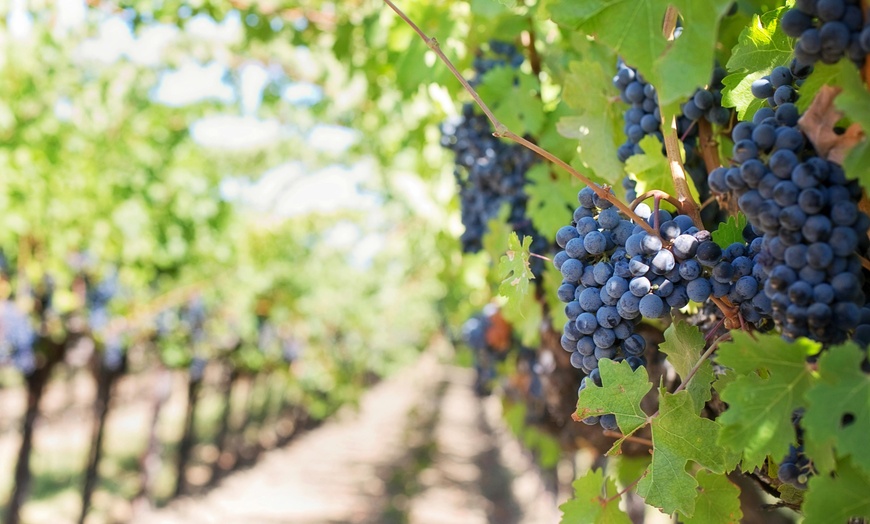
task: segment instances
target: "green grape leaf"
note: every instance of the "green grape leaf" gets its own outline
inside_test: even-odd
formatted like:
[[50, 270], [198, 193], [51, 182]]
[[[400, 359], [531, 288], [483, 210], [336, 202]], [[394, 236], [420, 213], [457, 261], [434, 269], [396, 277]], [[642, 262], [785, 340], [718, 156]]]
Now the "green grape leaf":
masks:
[[534, 279], [529, 262], [529, 247], [532, 241], [532, 236], [525, 236], [521, 244], [516, 232], [510, 232], [507, 251], [501, 258], [498, 267], [499, 276], [502, 280], [499, 286], [499, 294], [507, 298], [507, 302], [502, 310], [505, 317], [520, 334], [522, 342], [527, 345], [534, 345], [539, 337], [539, 328], [543, 313], [542, 308], [535, 298], [530, 285], [530, 280]]
[[698, 483], [698, 495], [694, 513], [691, 517], [681, 516], [681, 521], [685, 524], [739, 524], [743, 516], [739, 500], [740, 488], [734, 484], [724, 475], [711, 473], [704, 470], [699, 470], [695, 478]]
[[[704, 337], [698, 328], [683, 321], [677, 321], [667, 328], [664, 333], [665, 342], [659, 345], [659, 350], [667, 354], [668, 360], [681, 378], [685, 379], [696, 364], [704, 350], [705, 344]], [[714, 378], [712, 366], [708, 358], [701, 365], [686, 389], [689, 393], [693, 403], [695, 413], [699, 413], [711, 396], [711, 384]]]
[[763, 463], [767, 455], [782, 456], [787, 453], [789, 444], [795, 442], [795, 433], [790, 419], [794, 410], [805, 405], [804, 395], [813, 383], [813, 375], [806, 363], [806, 357], [818, 351], [819, 345], [804, 339], [789, 343], [777, 335], [750, 335], [741, 331], [733, 331], [733, 341], [721, 344], [717, 351], [717, 362], [732, 369], [737, 376], [721, 389], [721, 399], [730, 406], [718, 419], [722, 427], [718, 440], [719, 444], [741, 454], [744, 470], [752, 470]]
[[[759, 99], [753, 96], [751, 92], [751, 84], [756, 80], [762, 77], [770, 71], [759, 71], [746, 74], [742, 73], [736, 73], [730, 74], [723, 79], [722, 102], [722, 107], [734, 107], [737, 111], [738, 120], [751, 120], [754, 114], [760, 109], [767, 106], [767, 101]], [[726, 157], [730, 157], [731, 151], [729, 148]]]
[[728, 71], [737, 71], [723, 79], [722, 102], [723, 106], [737, 108], [739, 120], [749, 120], [757, 110], [766, 105], [766, 101], [754, 98], [750, 90], [752, 82], [767, 74], [775, 67], [789, 64], [792, 58], [792, 40], [784, 33], [779, 25], [779, 17], [786, 6], [753, 18], [752, 23], [743, 30], [727, 64]]
[[738, 213], [737, 217], [730, 216], [725, 223], [720, 223], [719, 227], [711, 233], [713, 241], [722, 248], [724, 249], [734, 243], [744, 243], [743, 231], [747, 224], [747, 217], [742, 213]]
[[502, 2], [495, 0], [471, 0], [470, 5], [472, 13], [486, 17], [493, 17], [502, 14], [507, 10], [507, 6]]
[[[819, 62], [814, 65], [813, 73], [805, 79], [799, 90], [800, 96], [796, 102], [796, 105], [802, 114], [811, 104], [817, 93], [823, 85], [842, 86], [845, 79], [844, 77], [850, 73], [857, 76], [856, 68], [849, 62], [844, 60], [834, 64], [830, 65]], [[853, 108], [860, 112], [866, 109], [862, 107], [860, 108]]]
[[534, 279], [529, 262], [529, 250], [532, 240], [532, 236], [525, 236], [521, 244], [516, 232], [512, 232], [509, 237], [507, 253], [500, 258], [499, 271], [502, 276], [502, 282], [499, 288], [500, 294], [510, 299], [516, 297], [521, 298], [530, 292], [529, 281]]
[[836, 471], [836, 476], [826, 475], [815, 475], [810, 478], [802, 509], [804, 514], [804, 524], [815, 524], [844, 523], [855, 517], [870, 518], [870, 478], [855, 467], [848, 461], [842, 461], [837, 464]]
[[546, 238], [554, 238], [558, 230], [570, 222], [573, 210], [577, 204], [576, 196], [580, 185], [573, 177], [554, 175], [548, 163], [538, 163], [528, 170], [526, 174], [527, 183], [524, 188], [528, 198], [526, 209], [537, 231]]
[[[662, 153], [662, 143], [654, 136], [648, 135], [641, 140], [640, 145], [645, 154], [632, 156], [626, 161], [624, 169], [626, 173], [633, 175], [638, 182], [636, 189], [637, 193], [641, 194], [648, 190], [658, 189], [672, 195], [677, 194], [667, 159]], [[697, 202], [698, 196], [691, 178], [686, 177], [691, 191]]]
[[631, 521], [627, 515], [619, 509], [620, 497], [616, 496], [617, 492], [614, 480], [610, 478], [605, 479], [602, 469], [590, 470], [583, 476], [574, 481], [573, 486], [575, 492], [574, 497], [559, 507], [563, 514], [560, 524], [630, 524]]
[[647, 415], [643, 411], [640, 404], [643, 397], [653, 388], [645, 368], [641, 367], [633, 371], [627, 361], [615, 362], [609, 359], [603, 359], [598, 362], [603, 386], [599, 387], [587, 380], [587, 386], [578, 396], [577, 412], [574, 417], [580, 420], [592, 416], [607, 414], [615, 414], [620, 430], [627, 435], [635, 431], [646, 423]]
[[580, 149], [579, 155], [584, 164], [609, 184], [614, 185], [621, 181], [623, 168], [617, 157], [617, 147], [623, 137], [615, 122], [621, 125], [624, 106], [618, 102], [618, 96], [612, 84], [612, 75], [605, 71], [600, 62], [589, 60], [571, 62], [569, 72], [564, 81], [564, 90], [563, 99], [570, 108], [576, 111], [575, 115], [563, 117], [557, 124], [558, 132], [566, 137], [578, 139]]
[[645, 499], [646, 503], [659, 508], [669, 514], [679, 510], [686, 517], [694, 514], [698, 483], [686, 470], [686, 463], [691, 460], [716, 473], [724, 473], [728, 459], [725, 449], [713, 444], [721, 428], [715, 421], [699, 417], [695, 412], [692, 399], [687, 391], [671, 394], [662, 389], [660, 393], [660, 413], [651, 423], [652, 439], [654, 444], [651, 465], [637, 487], [637, 493]]
[[[508, 218], [510, 214], [510, 205], [506, 203], [501, 206], [497, 215], [487, 222], [487, 228], [482, 240], [484, 250], [491, 260], [499, 260], [509, 249], [510, 236], [513, 231], [512, 227], [508, 222]], [[496, 285], [500, 284], [504, 274], [499, 267], [495, 267], [490, 273], [489, 277], [491, 282]]]
[[646, 470], [649, 466], [651, 461], [651, 456], [647, 454], [646, 455], [632, 456], [621, 455], [617, 457], [612, 457], [608, 459], [608, 464], [613, 463], [616, 477], [618, 484], [623, 487], [630, 485], [643, 475]]
[[[694, 92], [696, 88], [707, 84], [711, 76], [719, 22], [730, 6], [730, 0], [712, 0], [705, 2], [690, 0], [586, 0], [582, 2], [561, 2], [548, 6], [554, 21], [571, 29], [578, 29], [611, 47], [630, 65], [637, 68], [657, 89], [660, 105], [668, 106], [682, 101]], [[668, 5], [675, 5], [683, 20], [683, 32], [679, 38], [671, 42], [667, 41], [662, 33], [662, 22]]]
[[534, 136], [539, 133], [544, 123], [545, 117], [542, 100], [536, 95], [540, 90], [540, 85], [536, 77], [508, 66], [494, 67], [485, 74], [476, 89], [481, 98], [485, 101], [495, 115], [508, 129], [521, 136], [529, 134]]
[[870, 376], [861, 369], [861, 363], [867, 353], [854, 344], [832, 347], [821, 356], [818, 363], [820, 379], [806, 394], [808, 404], [802, 422], [805, 432], [805, 444], [808, 454], [813, 457], [816, 468], [825, 473], [831, 471], [835, 465], [833, 460], [834, 454], [841, 457], [851, 456], [851, 463], [865, 474], [870, 476], [870, 455], [867, 451], [868, 436], [870, 432]]

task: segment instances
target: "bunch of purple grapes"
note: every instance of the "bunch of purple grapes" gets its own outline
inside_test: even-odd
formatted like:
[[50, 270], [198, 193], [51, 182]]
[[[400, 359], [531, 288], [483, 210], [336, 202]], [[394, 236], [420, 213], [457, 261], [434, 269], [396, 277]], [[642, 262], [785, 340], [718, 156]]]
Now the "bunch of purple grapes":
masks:
[[[441, 145], [454, 152], [456, 166], [454, 171], [459, 190], [461, 217], [465, 230], [460, 239], [464, 253], [478, 252], [482, 248], [488, 222], [496, 217], [503, 206], [507, 205], [510, 210], [508, 221], [520, 236], [533, 236], [532, 252], [545, 252], [548, 247], [546, 240], [535, 231], [526, 213], [527, 196], [524, 190], [526, 182], [526, 173], [538, 160], [534, 153], [524, 147], [506, 142], [493, 136], [493, 130], [485, 115], [475, 113], [473, 104], [465, 104], [460, 117], [445, 121], [441, 126]], [[496, 67], [519, 67], [525, 59], [513, 44], [494, 41], [489, 44], [493, 58], [478, 56], [474, 63], [476, 76], [470, 83], [477, 84], [485, 73]], [[532, 271], [539, 276], [543, 267], [541, 261], [536, 259], [532, 263]]]
[[858, 68], [863, 67], [867, 54], [870, 50], [870, 27], [865, 22], [859, 0], [797, 0], [794, 6], [783, 15], [781, 22], [782, 29], [787, 35], [798, 39], [794, 50], [795, 56], [800, 63], [809, 65], [819, 61], [828, 64], [835, 64], [846, 55]]
[[769, 76], [753, 83], [754, 96], [768, 101], [769, 106], [757, 111], [751, 122], [740, 122], [733, 130], [733, 167], [716, 169], [710, 174], [709, 185], [714, 192], [734, 194], [741, 209], [756, 232], [762, 236], [761, 250], [756, 257], [765, 274], [763, 291], [770, 301], [774, 319], [788, 340], [803, 336], [825, 343], [839, 343], [851, 336], [861, 321], [861, 307], [864, 303], [862, 267], [856, 252], [866, 250], [868, 243], [866, 234], [870, 219], [857, 208], [862, 190], [856, 181], [848, 181], [841, 166], [818, 156], [812, 145], [797, 125], [800, 115], [794, 103], [798, 95], [795, 85], [798, 76], [809, 73], [794, 61], [791, 67], [776, 67]]

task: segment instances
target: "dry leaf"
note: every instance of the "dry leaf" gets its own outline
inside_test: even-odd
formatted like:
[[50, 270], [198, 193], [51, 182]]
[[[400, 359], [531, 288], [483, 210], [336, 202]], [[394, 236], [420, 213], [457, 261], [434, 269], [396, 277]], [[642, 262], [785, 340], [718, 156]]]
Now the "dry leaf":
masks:
[[851, 124], [843, 134], [837, 134], [834, 130], [836, 123], [844, 116], [839, 110], [835, 109], [833, 103], [842, 88], [825, 85], [821, 88], [810, 106], [799, 121], [799, 127], [807, 136], [820, 156], [841, 165], [849, 150], [862, 140], [864, 133], [858, 124]]

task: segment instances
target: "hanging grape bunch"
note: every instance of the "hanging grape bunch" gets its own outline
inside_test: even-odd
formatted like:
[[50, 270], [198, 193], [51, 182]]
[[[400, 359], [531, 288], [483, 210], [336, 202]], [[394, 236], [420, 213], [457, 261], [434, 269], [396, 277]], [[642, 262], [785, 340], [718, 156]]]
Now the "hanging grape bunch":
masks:
[[[442, 134], [441, 145], [455, 153], [455, 175], [459, 189], [462, 222], [466, 229], [460, 238], [464, 253], [474, 253], [481, 249], [488, 222], [496, 217], [504, 204], [510, 208], [508, 221], [521, 237], [533, 236], [533, 251], [544, 252], [547, 248], [546, 240], [535, 231], [526, 213], [527, 196], [523, 189], [526, 182], [526, 173], [537, 160], [535, 154], [522, 146], [508, 143], [492, 135], [493, 130], [485, 115], [475, 113], [473, 104], [464, 104], [461, 116], [445, 121], [441, 127]], [[489, 43], [491, 58], [481, 54], [474, 59], [475, 78], [470, 81], [475, 86], [489, 70], [501, 67], [517, 68], [525, 59], [513, 44], [495, 41]], [[533, 270], [538, 276], [542, 268], [541, 260], [533, 262]]]
[[791, 67], [780, 66], [753, 84], [752, 91], [756, 97], [767, 101], [768, 105], [756, 112], [751, 122], [742, 122], [733, 128], [733, 167], [719, 168], [710, 174], [709, 185], [717, 193], [734, 195], [754, 230], [763, 236], [760, 261], [765, 274], [764, 292], [771, 301], [774, 319], [781, 328], [783, 336], [793, 339], [803, 336], [825, 343], [838, 343], [846, 340], [861, 322], [861, 307], [864, 301], [861, 263], [856, 251], [864, 251], [868, 247], [867, 232], [870, 219], [857, 208], [862, 191], [856, 180], [849, 181], [840, 166], [817, 155], [813, 146], [798, 126], [799, 112], [794, 103], [797, 99], [797, 83], [812, 71], [793, 61]]

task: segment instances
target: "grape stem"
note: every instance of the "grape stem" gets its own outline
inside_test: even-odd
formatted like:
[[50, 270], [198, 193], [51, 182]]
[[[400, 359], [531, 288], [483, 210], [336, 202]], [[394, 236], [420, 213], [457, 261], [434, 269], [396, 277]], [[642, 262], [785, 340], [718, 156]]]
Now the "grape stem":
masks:
[[[672, 116], [667, 126], [667, 116], [662, 114], [662, 125], [664, 133], [664, 143], [669, 166], [677, 194], [677, 200], [684, 204], [678, 207], [684, 214], [688, 215], [699, 229], [705, 229], [700, 217], [699, 207], [692, 196], [688, 185], [685, 172], [679, 152], [679, 136], [677, 131], [676, 116]], [[673, 40], [679, 14], [677, 8], [670, 4], [666, 9], [662, 29], [664, 37], [669, 41]]]
[[721, 166], [721, 161], [718, 150], [718, 143], [714, 137], [712, 125], [705, 119], [703, 118], [698, 121], [699, 131], [699, 143], [704, 161], [706, 170], [708, 174], [717, 168]]
[[604, 430], [602, 434], [609, 437], [621, 439], [625, 441], [634, 442], [640, 444], [645, 445], [652, 448], [653, 444], [652, 440], [647, 439], [630, 435], [625, 435], [621, 432], [609, 430]]
[[869, 260], [863, 256], [859, 255], [857, 255], [859, 258], [861, 262], [862, 267], [867, 270], [870, 270], [870, 260]]
[[637, 485], [647, 474], [648, 470], [647, 470], [638, 478], [626, 486], [620, 491], [614, 495], [605, 499], [600, 499], [604, 506], [612, 502], [621, 498], [621, 496], [627, 493]]
[[411, 27], [448, 68], [485, 114], [495, 130], [493, 135], [511, 140], [529, 149], [545, 159], [559, 166], [594, 191], [598, 197], [609, 202], [635, 223], [640, 226], [651, 235], [659, 237], [658, 232], [632, 211], [629, 207], [610, 192], [607, 186], [600, 186], [587, 177], [576, 170], [566, 162], [526, 139], [510, 131], [504, 124], [499, 121], [474, 89], [456, 68], [443, 52], [436, 38], [427, 36], [407, 15], [390, 0], [383, 0], [401, 19]]
[[664, 200], [674, 205], [682, 213], [682, 205], [676, 198], [664, 191], [653, 189], [645, 192], [632, 201], [629, 207], [633, 210], [642, 202], [651, 197], [653, 197], [659, 200]]
[[675, 389], [674, 394], [678, 393], [686, 388], [691, 380], [699, 370], [702, 365], [712, 354], [718, 347], [719, 344], [727, 338], [730, 338], [730, 333], [725, 333], [712, 342], [709, 348], [704, 352], [679, 386]]
[[682, 212], [690, 217], [695, 225], [700, 229], [705, 229], [702, 220], [701, 222], [699, 207], [692, 196], [689, 187], [679, 151], [679, 138], [677, 132], [676, 121], [676, 117], [671, 117], [670, 130], [665, 130], [664, 139], [664, 143], [669, 166], [677, 194], [677, 199], [681, 204], [680, 208]]
[[529, 252], [529, 256], [532, 257], [538, 258], [544, 260], [548, 262], [551, 262], [551, 259], [548, 257], [531, 252]]

